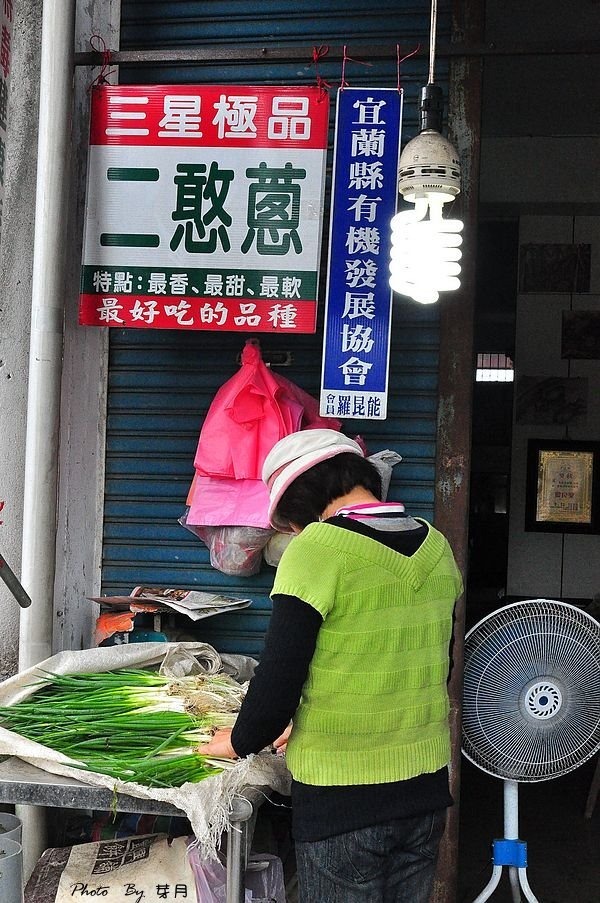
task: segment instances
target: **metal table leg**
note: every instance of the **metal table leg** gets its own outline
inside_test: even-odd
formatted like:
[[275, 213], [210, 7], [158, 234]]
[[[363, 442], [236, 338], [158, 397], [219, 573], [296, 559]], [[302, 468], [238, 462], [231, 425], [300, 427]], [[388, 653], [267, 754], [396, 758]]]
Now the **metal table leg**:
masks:
[[598, 755], [596, 766], [586, 802], [584, 816], [587, 819], [591, 819], [593, 814], [600, 790], [600, 755]]
[[[11, 803], [58, 808], [89, 808], [110, 811], [115, 802], [113, 791], [106, 788], [94, 786], [69, 778], [46, 772], [14, 757], [0, 758], [0, 803]], [[253, 819], [258, 809], [267, 797], [264, 789], [246, 787], [240, 796], [236, 797], [233, 803], [227, 839], [227, 884], [226, 903], [244, 903], [244, 879], [254, 827]], [[176, 815], [183, 816], [183, 811], [169, 804], [117, 794], [115, 811]]]
[[244, 879], [247, 864], [248, 846], [248, 829], [250, 820], [253, 814], [254, 808], [251, 802], [244, 798], [238, 798], [235, 802], [227, 836], [226, 887], [226, 903], [244, 903], [245, 897]]

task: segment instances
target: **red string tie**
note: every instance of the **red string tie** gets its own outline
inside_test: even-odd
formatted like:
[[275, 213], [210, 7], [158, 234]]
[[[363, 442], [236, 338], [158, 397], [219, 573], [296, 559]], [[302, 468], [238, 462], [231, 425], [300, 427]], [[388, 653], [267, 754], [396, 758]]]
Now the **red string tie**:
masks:
[[94, 51], [102, 55], [102, 61], [100, 71], [89, 87], [89, 89], [98, 86], [108, 84], [108, 76], [116, 72], [116, 69], [110, 69], [112, 52], [108, 49], [104, 40], [101, 35], [93, 34], [90, 38], [90, 45]]
[[312, 56], [312, 61], [315, 67], [316, 82], [320, 92], [318, 102], [321, 102], [329, 89], [331, 88], [331, 84], [324, 79], [319, 72], [319, 60], [323, 59], [329, 52], [329, 45], [321, 45], [313, 47]]
[[346, 62], [350, 61], [355, 62], [361, 65], [371, 67], [373, 64], [370, 62], [356, 59], [351, 57], [347, 55], [347, 45], [343, 45], [343, 54], [342, 67], [340, 89], [343, 89], [350, 86], [345, 77]]
[[415, 49], [401, 58], [400, 57], [400, 46], [398, 43], [396, 46], [397, 58], [397, 88], [400, 93], [403, 90], [401, 85], [401, 81], [400, 68], [402, 63], [411, 57], [419, 53], [421, 49], [421, 44], [419, 43]]

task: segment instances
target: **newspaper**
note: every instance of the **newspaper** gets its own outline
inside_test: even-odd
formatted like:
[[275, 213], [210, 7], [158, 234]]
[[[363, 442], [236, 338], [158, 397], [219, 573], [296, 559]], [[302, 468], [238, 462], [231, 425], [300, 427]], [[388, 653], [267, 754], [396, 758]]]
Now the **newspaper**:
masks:
[[124, 606], [128, 607], [137, 602], [148, 603], [169, 609], [185, 615], [195, 621], [218, 614], [239, 610], [248, 607], [252, 600], [245, 598], [240, 599], [221, 594], [174, 588], [165, 588], [141, 586], [136, 586], [129, 596], [87, 597], [100, 604], [119, 607]]

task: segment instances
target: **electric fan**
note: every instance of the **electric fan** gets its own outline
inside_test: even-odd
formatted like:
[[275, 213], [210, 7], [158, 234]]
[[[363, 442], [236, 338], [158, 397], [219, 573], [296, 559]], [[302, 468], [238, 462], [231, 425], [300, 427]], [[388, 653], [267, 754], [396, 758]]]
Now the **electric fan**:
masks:
[[538, 599], [510, 604], [486, 616], [466, 634], [465, 645], [462, 750], [467, 759], [483, 771], [504, 780], [504, 838], [493, 841], [493, 869], [490, 881], [473, 903], [484, 903], [499, 885], [503, 867], [508, 867], [513, 900], [517, 903], [521, 900], [519, 885], [529, 903], [538, 903], [527, 881], [527, 845], [518, 836], [518, 782], [534, 782], [552, 779], [570, 772], [592, 757], [600, 748], [600, 623], [579, 608], [557, 601]]

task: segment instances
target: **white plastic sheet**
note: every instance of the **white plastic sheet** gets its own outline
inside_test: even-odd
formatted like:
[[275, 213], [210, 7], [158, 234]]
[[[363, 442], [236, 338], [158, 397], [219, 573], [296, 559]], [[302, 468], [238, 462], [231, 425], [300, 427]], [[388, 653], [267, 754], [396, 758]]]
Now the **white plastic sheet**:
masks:
[[[229, 825], [234, 800], [248, 787], [270, 789], [285, 794], [289, 793], [290, 777], [282, 757], [264, 752], [235, 763], [228, 770], [197, 783], [187, 783], [177, 788], [162, 789], [145, 787], [136, 783], [117, 781], [112, 777], [82, 770], [75, 761], [51, 749], [0, 726], [0, 755], [16, 756], [48, 772], [73, 778], [135, 797], [168, 803], [182, 810], [189, 819], [201, 853], [206, 858], [215, 858], [220, 837]], [[0, 706], [12, 705], [28, 697], [39, 687], [38, 681], [45, 671], [60, 674], [107, 671], [120, 668], [160, 666], [167, 654], [176, 650], [213, 661], [217, 652], [205, 643], [140, 643], [62, 652], [0, 684]]]

